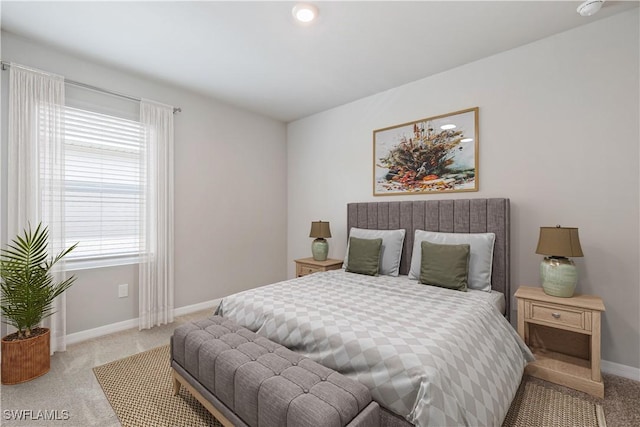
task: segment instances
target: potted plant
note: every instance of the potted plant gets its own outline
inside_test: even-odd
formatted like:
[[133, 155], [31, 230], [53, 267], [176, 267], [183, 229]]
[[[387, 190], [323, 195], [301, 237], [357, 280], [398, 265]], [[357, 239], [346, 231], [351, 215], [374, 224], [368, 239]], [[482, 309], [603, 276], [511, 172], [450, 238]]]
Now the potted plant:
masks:
[[1, 384], [15, 384], [25, 382], [47, 373], [50, 367], [50, 329], [37, 326], [42, 320], [54, 314], [52, 307], [53, 300], [70, 287], [76, 279], [74, 275], [60, 282], [55, 283], [52, 270], [59, 261], [76, 247], [77, 243], [51, 259], [47, 252], [49, 236], [48, 228], [40, 224], [33, 232], [30, 226], [22, 236], [18, 236], [0, 252], [0, 260], [1, 298], [0, 307], [3, 317], [3, 322], [15, 327], [17, 331], [2, 338], [1, 349]]

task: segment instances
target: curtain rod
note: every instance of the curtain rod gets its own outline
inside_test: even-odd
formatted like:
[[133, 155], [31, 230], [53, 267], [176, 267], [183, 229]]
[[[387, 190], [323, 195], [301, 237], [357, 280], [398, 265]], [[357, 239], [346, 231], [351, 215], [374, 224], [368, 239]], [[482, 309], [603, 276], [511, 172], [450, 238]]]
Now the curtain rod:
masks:
[[[141, 102], [141, 98], [136, 97], [114, 91], [101, 88], [88, 84], [64, 78], [65, 83], [75, 86], [115, 96], [137, 102]], [[2, 69], [3, 71], [10, 67], [11, 67], [11, 63], [3, 61], [1, 61]], [[180, 107], [173, 107], [173, 114], [178, 113], [182, 111]]]

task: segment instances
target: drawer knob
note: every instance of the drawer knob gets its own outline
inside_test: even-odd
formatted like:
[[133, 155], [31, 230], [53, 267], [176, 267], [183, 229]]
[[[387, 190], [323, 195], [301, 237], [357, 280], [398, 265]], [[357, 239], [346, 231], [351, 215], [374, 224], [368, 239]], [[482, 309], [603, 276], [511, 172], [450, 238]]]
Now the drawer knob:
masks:
[[556, 319], [559, 319], [560, 317], [560, 313], [558, 313], [554, 312], [553, 314], [552, 312], [552, 317]]

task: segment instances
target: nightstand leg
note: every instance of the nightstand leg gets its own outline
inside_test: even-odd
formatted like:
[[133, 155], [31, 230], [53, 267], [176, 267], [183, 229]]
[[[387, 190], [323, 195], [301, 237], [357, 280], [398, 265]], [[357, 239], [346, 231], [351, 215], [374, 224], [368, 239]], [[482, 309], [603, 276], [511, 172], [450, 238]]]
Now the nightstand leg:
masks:
[[595, 310], [592, 314], [592, 325], [591, 348], [591, 379], [598, 382], [602, 381], [600, 363], [601, 365], [601, 313]]
[[529, 334], [525, 334], [525, 301], [521, 299], [518, 299], [517, 326], [518, 333], [523, 340], [528, 344], [527, 335]]

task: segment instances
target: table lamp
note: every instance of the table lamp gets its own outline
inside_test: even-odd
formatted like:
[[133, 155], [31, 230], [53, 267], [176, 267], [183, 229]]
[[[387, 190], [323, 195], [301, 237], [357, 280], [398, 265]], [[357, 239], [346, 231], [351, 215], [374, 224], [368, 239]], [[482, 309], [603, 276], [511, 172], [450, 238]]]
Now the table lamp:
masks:
[[583, 255], [579, 239], [578, 228], [564, 227], [558, 225], [555, 227], [540, 227], [540, 232], [538, 244], [536, 251], [537, 254], [547, 255], [541, 263], [540, 272], [544, 292], [549, 295], [568, 298], [572, 296], [575, 290], [577, 282], [577, 270], [573, 261], [567, 257], [582, 257]]
[[331, 237], [330, 227], [329, 222], [318, 221], [316, 222], [312, 222], [311, 229], [309, 237], [312, 237], [316, 239], [312, 242], [312, 252], [314, 260], [319, 261], [324, 261], [327, 259], [328, 251], [328, 243], [326, 239]]

